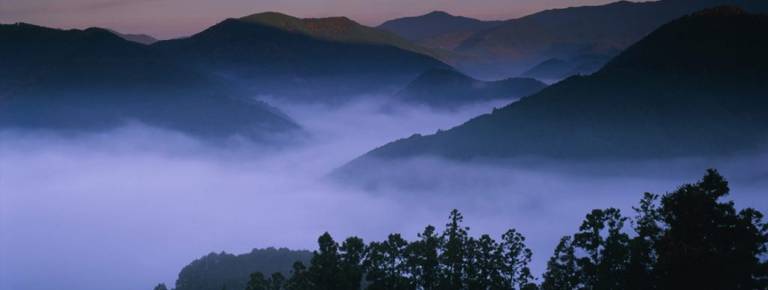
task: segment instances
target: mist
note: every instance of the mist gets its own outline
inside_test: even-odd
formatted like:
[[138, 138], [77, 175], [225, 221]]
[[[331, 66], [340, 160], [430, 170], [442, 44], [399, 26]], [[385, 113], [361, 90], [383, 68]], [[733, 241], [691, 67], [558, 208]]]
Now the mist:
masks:
[[768, 154], [726, 158], [564, 163], [556, 160], [522, 159], [487, 162], [458, 162], [432, 157], [382, 164], [373, 175], [353, 180], [342, 180], [329, 176], [336, 168], [378, 146], [415, 133], [427, 134], [453, 127], [504, 102], [485, 103], [452, 111], [435, 111], [425, 107], [399, 106], [367, 100], [336, 107], [274, 103], [304, 127], [303, 142], [279, 147], [246, 142], [211, 143], [178, 133], [133, 123], [108, 132], [68, 135], [39, 131], [0, 131], [0, 289], [149, 289], [160, 281], [172, 285], [181, 267], [208, 252], [240, 253], [267, 246], [314, 249], [316, 238], [327, 230], [338, 240], [355, 234], [368, 241], [384, 239], [388, 233], [397, 232], [412, 240], [428, 223], [442, 228], [452, 207], [462, 211], [473, 235], [489, 233], [497, 237], [508, 228], [519, 229], [534, 252], [533, 272], [540, 275], [560, 236], [574, 233], [586, 213], [593, 208], [618, 207], [628, 216], [644, 191], [663, 193], [702, 177], [706, 168], [717, 167], [730, 182], [736, 206], [768, 210], [768, 196], [763, 192], [768, 186]]

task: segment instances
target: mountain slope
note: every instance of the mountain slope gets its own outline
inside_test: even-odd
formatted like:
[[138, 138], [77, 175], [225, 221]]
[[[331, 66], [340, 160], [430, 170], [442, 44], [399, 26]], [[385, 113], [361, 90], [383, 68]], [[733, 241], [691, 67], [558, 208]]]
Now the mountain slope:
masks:
[[348, 166], [365, 166], [367, 161], [429, 155], [463, 159], [538, 156], [566, 159], [599, 158], [653, 158], [695, 156], [715, 156], [759, 149], [768, 142], [768, 96], [768, 53], [768, 15], [752, 15], [732, 7], [721, 7], [681, 18], [663, 26], [613, 59], [600, 71], [590, 76], [573, 77], [549, 87], [538, 93], [486, 115], [480, 116], [452, 129], [428, 136], [415, 135], [375, 149]]
[[420, 103], [440, 108], [455, 108], [459, 106], [496, 99], [509, 99], [518, 98], [532, 94], [543, 89], [546, 85], [533, 79], [519, 78], [512, 78], [503, 80], [486, 82], [471, 78], [454, 70], [442, 69], [433, 69], [422, 74], [397, 94], [398, 98], [408, 102]]
[[110, 30], [111, 32], [120, 37], [126, 40], [130, 41], [147, 45], [149, 45], [158, 41], [158, 39], [146, 34], [125, 34], [112, 30]]
[[341, 42], [393, 46], [406, 50], [427, 55], [433, 53], [429, 50], [419, 46], [395, 34], [390, 32], [361, 25], [350, 19], [345, 17], [311, 18], [306, 18], [302, 19], [276, 12], [263, 12], [239, 18], [240, 21], [264, 25], [274, 27], [286, 31], [300, 33], [316, 38], [325, 40]]
[[501, 21], [486, 21], [465, 17], [452, 15], [442, 11], [435, 11], [419, 16], [400, 18], [386, 21], [377, 28], [395, 33], [409, 40], [431, 47], [446, 49], [453, 49], [465, 39], [475, 32], [493, 27], [501, 23]]
[[25, 24], [0, 25], [0, 64], [0, 126], [4, 128], [57, 129], [79, 130], [108, 129], [131, 120], [205, 137], [225, 137], [233, 135], [260, 137], [265, 133], [289, 131], [299, 128], [294, 122], [264, 103], [236, 99], [225, 86], [203, 74], [190, 70], [143, 45], [125, 40], [104, 29], [60, 30]]
[[588, 6], [548, 10], [520, 18], [509, 20], [492, 28], [478, 32], [465, 40], [454, 50], [459, 53], [474, 56], [460, 65], [461, 68], [478, 75], [486, 76], [515, 75], [547, 59], [554, 58], [569, 59], [577, 55], [587, 54], [612, 56], [634, 43], [661, 25], [674, 19], [698, 10], [725, 4], [740, 6], [750, 11], [759, 12], [768, 11], [768, 2], [757, 0], [663, 0], [648, 2], [630, 2], [624, 1], [598, 6]]
[[[384, 44], [379, 37], [369, 34], [357, 24], [344, 18], [302, 20], [271, 13], [238, 19], [228, 19], [188, 38], [157, 42], [153, 47], [200, 70], [211, 71], [238, 88], [252, 94], [325, 102], [343, 100], [357, 95], [390, 92], [403, 85], [423, 71], [431, 68], [448, 67], [447, 65], [429, 56], [400, 48], [392, 44]], [[369, 39], [380, 39], [375, 42]]]

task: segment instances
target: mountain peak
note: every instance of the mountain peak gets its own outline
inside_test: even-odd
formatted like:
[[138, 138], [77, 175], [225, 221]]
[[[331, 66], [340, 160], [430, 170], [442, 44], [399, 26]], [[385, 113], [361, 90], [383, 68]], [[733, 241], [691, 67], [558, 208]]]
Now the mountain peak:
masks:
[[436, 10], [423, 15], [425, 16], [429, 16], [446, 17], [452, 17], [455, 16], [444, 11]]

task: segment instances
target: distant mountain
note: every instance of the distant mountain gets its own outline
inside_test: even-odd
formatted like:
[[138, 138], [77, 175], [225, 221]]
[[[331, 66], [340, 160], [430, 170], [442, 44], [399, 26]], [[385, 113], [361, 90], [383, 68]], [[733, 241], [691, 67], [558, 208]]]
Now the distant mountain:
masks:
[[115, 127], [127, 121], [138, 121], [154, 126], [177, 130], [197, 136], [214, 137], [242, 136], [260, 138], [270, 133], [295, 130], [300, 127], [277, 110], [263, 103], [241, 98], [223, 84], [201, 73], [191, 70], [144, 45], [125, 40], [106, 30], [94, 28], [83, 30], [60, 30], [19, 23], [0, 26], [0, 78], [0, 128], [13, 128], [81, 130], [99, 130]]
[[598, 6], [587, 6], [548, 10], [505, 22], [490, 28], [474, 33], [463, 41], [453, 50], [457, 53], [467, 55], [457, 67], [476, 76], [491, 78], [501, 76], [516, 75], [547, 59], [553, 58], [568, 59], [583, 54], [612, 56], [634, 43], [661, 25], [681, 16], [703, 9], [720, 5], [736, 5], [754, 12], [768, 12], [768, 2], [760, 0], [662, 0], [646, 2], [632, 2], [624, 1]]
[[158, 41], [157, 39], [149, 35], [145, 34], [125, 34], [112, 30], [110, 30], [111, 32], [120, 37], [126, 40], [135, 42], [147, 45], [149, 45]]
[[446, 69], [432, 69], [422, 74], [397, 94], [398, 98], [408, 102], [421, 103], [440, 108], [453, 108], [463, 105], [496, 99], [515, 99], [535, 93], [547, 86], [543, 83], [534, 79], [524, 78], [513, 78], [490, 82], [474, 79], [454, 70]]
[[286, 31], [299, 33], [314, 37], [319, 39], [342, 42], [392, 46], [419, 53], [429, 55], [431, 51], [423, 47], [417, 45], [393, 33], [386, 31], [362, 25], [346, 17], [310, 18], [306, 18], [302, 19], [276, 12], [264, 12], [242, 17], [237, 20], [274, 27]]
[[380, 147], [353, 162], [347, 167], [365, 166], [369, 160], [387, 160], [418, 156], [442, 156], [461, 159], [493, 159], [526, 156], [537, 156], [564, 159], [660, 158], [694, 156], [719, 156], [760, 149], [768, 143], [768, 59], [768, 15], [748, 14], [736, 7], [721, 7], [686, 16], [663, 26], [613, 59], [594, 75], [572, 77], [505, 107], [475, 118], [457, 127], [428, 136], [415, 135]]
[[455, 16], [442, 11], [434, 11], [420, 16], [400, 18], [387, 21], [377, 27], [394, 33], [412, 41], [432, 47], [446, 49], [453, 49], [464, 40], [475, 32], [490, 28], [502, 23], [501, 21], [486, 21], [460, 16]]
[[175, 290], [210, 290], [233, 289], [245, 289], [251, 273], [261, 272], [268, 276], [276, 272], [280, 272], [286, 277], [290, 277], [290, 271], [294, 262], [300, 261], [307, 265], [313, 253], [309, 251], [295, 251], [283, 248], [278, 249], [272, 248], [265, 249], [255, 249], [248, 254], [235, 255], [224, 253], [212, 253], [194, 261], [182, 269], [175, 284]]
[[556, 82], [574, 75], [585, 75], [593, 73], [599, 70], [611, 58], [601, 55], [582, 55], [566, 60], [555, 58], [551, 58], [533, 67], [520, 76], [534, 78], [545, 82], [552, 83]]
[[242, 90], [255, 95], [270, 95], [278, 97], [290, 97], [296, 100], [309, 100], [327, 102], [333, 100], [342, 100], [358, 95], [382, 93], [390, 93], [401, 87], [420, 73], [431, 68], [448, 68], [446, 64], [416, 50], [404, 40], [389, 33], [362, 26], [345, 18], [300, 19], [276, 13], [262, 13], [238, 19], [228, 19], [188, 38], [157, 42], [153, 47], [202, 71], [210, 71]]

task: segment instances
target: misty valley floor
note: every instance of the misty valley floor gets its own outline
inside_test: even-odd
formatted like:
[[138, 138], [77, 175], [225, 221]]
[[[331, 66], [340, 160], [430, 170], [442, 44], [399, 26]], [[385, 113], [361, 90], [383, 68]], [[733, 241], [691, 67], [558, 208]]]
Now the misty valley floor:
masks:
[[380, 240], [395, 231], [411, 239], [427, 224], [442, 225], [451, 208], [460, 208], [473, 232], [497, 235], [512, 226], [524, 234], [534, 253], [532, 268], [538, 276], [560, 236], [574, 232], [589, 209], [616, 206], [629, 214], [644, 191], [661, 193], [673, 190], [680, 184], [697, 180], [706, 168], [715, 167], [732, 183], [732, 197], [738, 206], [768, 210], [768, 197], [761, 192], [768, 187], [768, 154], [713, 160], [702, 159], [650, 160], [627, 162], [567, 162], [513, 160], [499, 164], [426, 159], [409, 161], [403, 168], [382, 176], [386, 182], [376, 187], [360, 187], [354, 182], [334, 180], [326, 176], [337, 167], [381, 144], [416, 132], [429, 134], [440, 128], [449, 128], [500, 104], [488, 103], [455, 112], [443, 112], [414, 107], [382, 108], [381, 104], [361, 102], [334, 109], [323, 106], [280, 104], [289, 114], [308, 126], [309, 141], [280, 150], [247, 143], [225, 145], [205, 143], [181, 134], [135, 124], [106, 133], [66, 136], [44, 133], [0, 131], [0, 199], [1, 255], [7, 258], [0, 278], [24, 289], [45, 289], [56, 280], [60, 289], [134, 289], [147, 289], [161, 280], [172, 284], [180, 268], [207, 252], [247, 252], [254, 248], [273, 246], [314, 250], [316, 237], [326, 230], [339, 237], [356, 235], [368, 240]]

